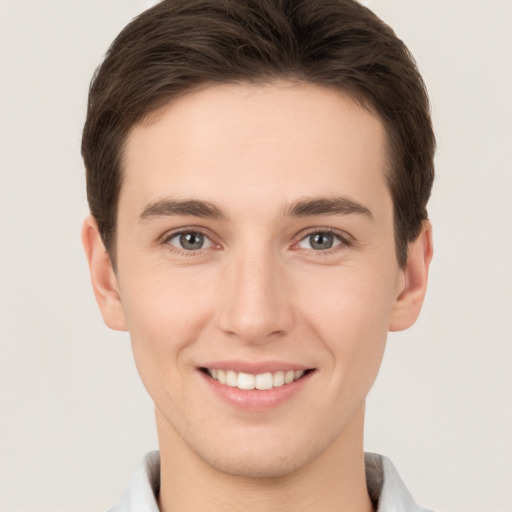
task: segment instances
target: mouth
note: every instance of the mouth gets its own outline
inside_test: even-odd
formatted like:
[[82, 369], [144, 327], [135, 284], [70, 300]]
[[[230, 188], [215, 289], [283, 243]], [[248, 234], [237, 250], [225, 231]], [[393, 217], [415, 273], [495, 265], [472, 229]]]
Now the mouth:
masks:
[[201, 367], [200, 371], [223, 386], [234, 388], [245, 391], [256, 390], [264, 391], [276, 388], [286, 387], [302, 379], [314, 371], [314, 369], [280, 370], [255, 374], [223, 369]]

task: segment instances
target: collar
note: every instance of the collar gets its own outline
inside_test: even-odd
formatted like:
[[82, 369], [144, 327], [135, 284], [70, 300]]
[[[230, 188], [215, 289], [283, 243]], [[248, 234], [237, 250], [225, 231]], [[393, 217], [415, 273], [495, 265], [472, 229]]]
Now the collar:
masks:
[[[432, 512], [417, 505], [398, 474], [394, 466], [388, 458], [374, 453], [365, 453], [365, 465], [368, 490], [377, 512]], [[160, 456], [158, 451], [152, 451], [147, 454], [140, 463], [133, 474], [128, 488], [117, 503], [107, 512], [159, 512], [157, 500], [160, 484]]]

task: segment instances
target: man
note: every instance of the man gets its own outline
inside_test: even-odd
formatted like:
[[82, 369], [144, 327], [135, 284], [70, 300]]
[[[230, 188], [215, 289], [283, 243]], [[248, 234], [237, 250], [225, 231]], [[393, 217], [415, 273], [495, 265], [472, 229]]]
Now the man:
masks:
[[387, 458], [363, 452], [364, 400], [376, 377], [389, 331], [406, 329], [416, 321], [424, 297], [432, 251], [431, 228], [425, 211], [433, 179], [434, 139], [424, 85], [404, 44], [373, 13], [352, 0], [169, 0], [150, 9], [131, 22], [115, 40], [93, 80], [82, 142], [91, 215], [84, 223], [83, 238], [96, 297], [107, 326], [130, 333], [136, 365], [155, 406], [160, 452], [149, 454], [114, 511], [276, 510], [355, 511], [420, 511]]

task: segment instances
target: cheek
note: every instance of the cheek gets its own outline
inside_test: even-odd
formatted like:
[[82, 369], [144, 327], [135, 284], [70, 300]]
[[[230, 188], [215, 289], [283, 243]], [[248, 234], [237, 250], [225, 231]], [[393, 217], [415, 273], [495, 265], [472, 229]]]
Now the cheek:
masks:
[[384, 351], [392, 308], [394, 302], [393, 287], [393, 278], [388, 270], [387, 276], [378, 270], [367, 267], [359, 271], [346, 269], [319, 280], [317, 275], [316, 287], [308, 286], [309, 296], [305, 316], [311, 329], [314, 329], [330, 353], [337, 386], [341, 386], [369, 388], [376, 377]]
[[195, 341], [207, 322], [211, 301], [211, 294], [205, 293], [208, 288], [199, 275], [193, 277], [171, 272], [167, 269], [158, 268], [151, 272], [147, 272], [142, 275], [132, 272], [130, 279], [125, 279], [121, 293], [135, 360], [141, 379], [152, 396], [159, 382], [176, 379], [179, 384], [179, 373], [184, 367], [182, 359], [184, 349]]
[[389, 319], [395, 299], [395, 285], [396, 277], [389, 267], [385, 271], [377, 267], [359, 265], [358, 267], [346, 267], [335, 269], [331, 272], [311, 273], [307, 280], [302, 280], [299, 293], [302, 298], [302, 309], [304, 314], [333, 334], [337, 333], [348, 335], [351, 331], [355, 335], [359, 332], [387, 332]]
[[161, 264], [142, 272], [135, 269], [129, 273], [129, 277], [121, 282], [125, 285], [121, 289], [123, 307], [126, 314], [129, 331], [134, 334], [141, 334], [154, 337], [155, 341], [161, 338], [182, 338], [179, 333], [183, 330], [190, 332], [209, 306], [214, 294], [211, 283], [211, 276], [197, 270], [189, 269], [176, 270]]

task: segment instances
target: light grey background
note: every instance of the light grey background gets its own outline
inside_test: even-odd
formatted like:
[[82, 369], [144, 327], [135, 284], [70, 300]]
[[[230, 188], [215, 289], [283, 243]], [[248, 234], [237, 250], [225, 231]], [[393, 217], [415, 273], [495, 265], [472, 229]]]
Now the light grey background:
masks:
[[[79, 238], [81, 222], [87, 211], [79, 146], [89, 79], [112, 38], [135, 15], [152, 3], [144, 0], [0, 0], [0, 351], [0, 509], [5, 512], [81, 512], [106, 509], [118, 496], [143, 452], [157, 447], [152, 408], [135, 371], [127, 335], [110, 331], [103, 325], [93, 298]], [[440, 511], [467, 512], [512, 510], [512, 374], [511, 370], [512, 260], [511, 154], [512, 138], [512, 4], [511, 0], [377, 0], [365, 2], [394, 27], [414, 53], [430, 91], [438, 140], [437, 179], [430, 210], [435, 230], [435, 252], [430, 287], [422, 317], [416, 326], [407, 332], [391, 336], [381, 374], [368, 400], [366, 449], [390, 455], [417, 501]]]

